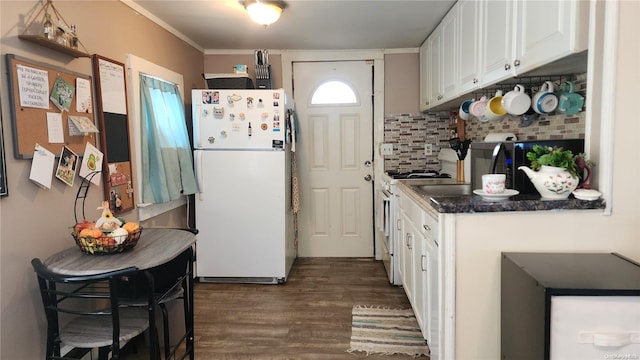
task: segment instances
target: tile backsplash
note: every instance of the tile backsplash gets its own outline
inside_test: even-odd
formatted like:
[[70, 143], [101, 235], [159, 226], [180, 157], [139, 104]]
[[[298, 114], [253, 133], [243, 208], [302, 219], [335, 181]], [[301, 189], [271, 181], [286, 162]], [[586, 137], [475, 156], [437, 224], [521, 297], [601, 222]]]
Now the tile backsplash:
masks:
[[[441, 170], [437, 156], [440, 149], [449, 146], [448, 140], [453, 136], [449, 124], [449, 113], [444, 111], [436, 113], [430, 113], [391, 115], [385, 116], [384, 125], [384, 142], [393, 145], [393, 155], [385, 156], [384, 171], [397, 171], [402, 172], [432, 170]], [[465, 128], [466, 138], [479, 143], [490, 132], [505, 132], [514, 133], [519, 140], [535, 140], [585, 138], [585, 124], [586, 112], [583, 111], [571, 116], [560, 114], [541, 115], [529, 124], [521, 123], [519, 116], [508, 116], [499, 121], [481, 122], [473, 117], [465, 122]], [[576, 87], [576, 92], [584, 93], [585, 85], [583, 75], [573, 77]], [[425, 144], [432, 144], [432, 155], [425, 155]]]

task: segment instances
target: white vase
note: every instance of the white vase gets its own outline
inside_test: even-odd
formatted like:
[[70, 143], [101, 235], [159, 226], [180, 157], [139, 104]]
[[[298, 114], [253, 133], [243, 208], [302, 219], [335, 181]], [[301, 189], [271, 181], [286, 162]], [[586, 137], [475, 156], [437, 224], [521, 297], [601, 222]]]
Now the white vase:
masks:
[[525, 172], [543, 199], [567, 199], [571, 193], [575, 190], [579, 183], [579, 179], [563, 168], [543, 165], [539, 171], [534, 171], [525, 166], [520, 166], [518, 169]]

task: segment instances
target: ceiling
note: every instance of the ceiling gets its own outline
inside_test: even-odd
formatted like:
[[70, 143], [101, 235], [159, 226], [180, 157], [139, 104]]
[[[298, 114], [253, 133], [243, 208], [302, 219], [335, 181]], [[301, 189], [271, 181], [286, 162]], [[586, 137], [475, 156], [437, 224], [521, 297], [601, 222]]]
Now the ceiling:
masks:
[[196, 1], [182, 0], [120, 0], [135, 10], [158, 23], [201, 50], [238, 50], [255, 49], [312, 50], [375, 49], [399, 49], [419, 47], [453, 5], [456, 0], [286, 0], [287, 6], [279, 21], [265, 28], [250, 20], [239, 0], [200, 0]]

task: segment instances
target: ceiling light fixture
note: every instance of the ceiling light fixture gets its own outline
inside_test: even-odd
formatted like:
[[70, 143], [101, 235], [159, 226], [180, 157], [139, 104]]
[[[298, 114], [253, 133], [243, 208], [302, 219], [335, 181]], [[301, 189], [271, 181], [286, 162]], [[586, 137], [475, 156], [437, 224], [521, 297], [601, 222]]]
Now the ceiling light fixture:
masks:
[[286, 6], [284, 2], [280, 1], [260, 0], [246, 0], [243, 4], [247, 11], [250, 18], [255, 22], [266, 27], [271, 24], [276, 22], [279, 18]]

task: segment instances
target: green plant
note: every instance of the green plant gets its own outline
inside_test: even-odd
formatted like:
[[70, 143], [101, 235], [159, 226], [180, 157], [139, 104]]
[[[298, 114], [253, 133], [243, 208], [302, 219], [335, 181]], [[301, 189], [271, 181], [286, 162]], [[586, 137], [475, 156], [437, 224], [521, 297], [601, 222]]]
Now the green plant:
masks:
[[534, 145], [531, 151], [526, 153], [527, 158], [531, 163], [531, 168], [536, 171], [540, 169], [543, 165], [563, 168], [570, 172], [573, 176], [578, 177], [578, 170], [577, 157], [584, 158], [583, 154], [574, 155], [571, 150], [565, 150], [560, 147], [553, 147]]

